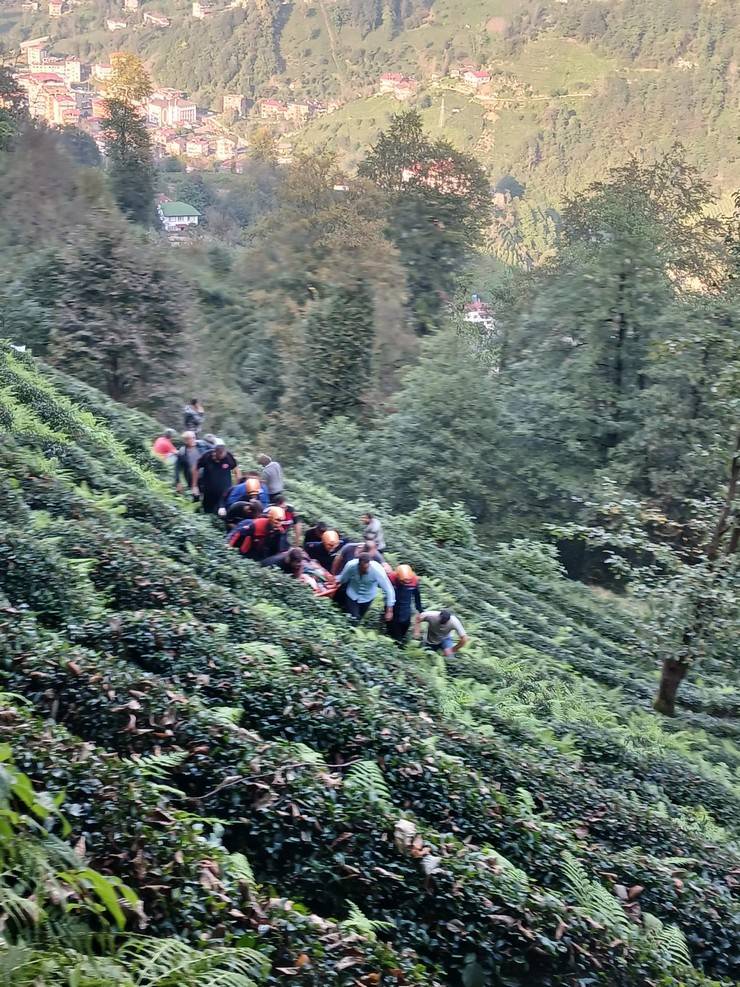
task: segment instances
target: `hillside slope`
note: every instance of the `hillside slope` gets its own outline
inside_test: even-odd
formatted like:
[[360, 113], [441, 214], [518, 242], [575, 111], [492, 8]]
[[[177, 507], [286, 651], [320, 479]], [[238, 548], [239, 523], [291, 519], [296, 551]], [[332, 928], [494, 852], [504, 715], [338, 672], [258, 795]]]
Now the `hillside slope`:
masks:
[[[51, 34], [58, 53], [74, 52], [91, 61], [122, 48], [142, 55], [158, 84], [186, 88], [203, 107], [220, 110], [224, 92], [240, 92], [250, 100], [273, 96], [289, 100], [335, 99], [344, 104], [342, 113], [318, 118], [293, 136], [301, 145], [334, 145], [349, 164], [356, 163], [359, 150], [383, 128], [389, 109], [402, 106], [391, 97], [376, 97], [383, 72], [409, 73], [420, 85], [412, 102], [459, 148], [474, 151], [496, 181], [511, 173], [537, 200], [556, 205], [565, 193], [575, 194], [632, 154], [649, 158], [665, 152], [677, 141], [685, 143], [690, 158], [723, 194], [740, 185], [740, 159], [735, 138], [740, 56], [740, 10], [734, 0], [616, 0], [608, 4], [594, 0], [542, 3], [535, 0], [406, 0], [380, 4], [379, 0], [304, 0], [234, 4], [215, 2], [210, 18], [196, 21], [186, 0], [144, 0], [140, 12], [126, 15], [127, 28], [113, 33], [105, 29], [106, 18], [121, 14], [117, 0], [85, 0], [56, 20], [10, 3], [0, 10], [0, 32], [10, 49], [29, 37]], [[452, 76], [463, 66], [484, 66], [491, 80], [478, 89]], [[146, 25], [143, 14], [157, 11], [172, 19], [167, 30]]]
[[[173, 499], [168, 478], [146, 452], [156, 424], [5, 347], [0, 350], [0, 638], [5, 692], [0, 738], [12, 747], [17, 766], [50, 792], [64, 791], [72, 841], [83, 841], [93, 867], [124, 879], [142, 898], [150, 933], [214, 942], [249, 942], [271, 958], [270, 984], [633, 985], [726, 982], [740, 974], [737, 829], [740, 813], [737, 682], [707, 680], [685, 689], [686, 712], [678, 725], [661, 721], [648, 709], [656, 675], [620, 610], [561, 578], [554, 563], [524, 544], [492, 555], [444, 549], [414, 536], [407, 518], [389, 519], [385, 530], [394, 551], [422, 574], [426, 603], [452, 604], [464, 618], [474, 643], [449, 663], [411, 646], [401, 653], [370, 628], [354, 632], [327, 600], [317, 600], [291, 580], [228, 555], [217, 527]], [[290, 478], [290, 496], [303, 511], [352, 531], [360, 508]], [[270, 924], [232, 855], [245, 854], [264, 893], [302, 903], [318, 917]], [[365, 914], [355, 939], [327, 943], [351, 901]]]

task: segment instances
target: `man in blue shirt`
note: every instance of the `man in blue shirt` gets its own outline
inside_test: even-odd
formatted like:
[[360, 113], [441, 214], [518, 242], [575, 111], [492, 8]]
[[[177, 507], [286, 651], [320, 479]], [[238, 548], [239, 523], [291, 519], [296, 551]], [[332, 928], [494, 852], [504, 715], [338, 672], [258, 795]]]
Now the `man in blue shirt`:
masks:
[[349, 562], [342, 571], [339, 581], [340, 586], [344, 586], [346, 591], [343, 603], [343, 607], [355, 624], [359, 624], [376, 596], [379, 589], [383, 592], [385, 603], [385, 620], [390, 621], [393, 616], [393, 609], [396, 598], [395, 591], [383, 567], [377, 562], [372, 560], [368, 553], [363, 552], [358, 558]]

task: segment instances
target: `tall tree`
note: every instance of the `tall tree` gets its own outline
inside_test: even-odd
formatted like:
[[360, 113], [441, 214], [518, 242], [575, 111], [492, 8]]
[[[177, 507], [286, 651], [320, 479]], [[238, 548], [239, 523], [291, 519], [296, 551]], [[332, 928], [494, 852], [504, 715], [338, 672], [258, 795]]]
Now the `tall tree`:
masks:
[[50, 362], [100, 388], [115, 400], [150, 409], [160, 408], [172, 390], [173, 378], [180, 371], [186, 339], [185, 328], [188, 315], [188, 297], [182, 286], [182, 279], [153, 251], [132, 234], [121, 221], [103, 213], [96, 224], [85, 230], [54, 276], [56, 301], [53, 330], [49, 341], [48, 356]]
[[374, 318], [372, 298], [367, 286], [360, 282], [355, 285], [338, 288], [315, 306], [305, 322], [303, 345], [303, 392], [310, 408], [319, 419], [324, 421], [339, 415], [357, 418], [361, 413], [371, 379], [374, 339]]
[[130, 53], [118, 53], [112, 60], [112, 75], [106, 86], [106, 109], [101, 125], [105, 146], [111, 185], [116, 202], [129, 219], [148, 226], [153, 220], [154, 172], [151, 140], [144, 121], [141, 105], [151, 92], [151, 81], [140, 59]]
[[488, 179], [479, 163], [444, 140], [432, 140], [424, 131], [419, 113], [412, 110], [394, 116], [388, 130], [382, 133], [360, 166], [359, 173], [383, 190], [389, 198], [388, 233], [398, 249], [407, 273], [412, 317], [418, 332], [425, 332], [439, 325], [446, 300], [454, 292], [457, 276], [474, 250], [481, 245], [490, 217], [490, 192]]
[[0, 64], [0, 150], [7, 149], [22, 122], [27, 119], [28, 113], [27, 99], [25, 91], [19, 86], [16, 76], [9, 67]]

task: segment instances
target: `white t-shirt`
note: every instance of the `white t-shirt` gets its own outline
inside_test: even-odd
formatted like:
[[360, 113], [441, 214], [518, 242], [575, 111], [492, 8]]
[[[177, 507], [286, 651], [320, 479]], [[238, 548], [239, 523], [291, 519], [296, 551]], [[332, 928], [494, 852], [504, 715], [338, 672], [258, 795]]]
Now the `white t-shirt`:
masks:
[[449, 622], [442, 624], [439, 619], [441, 611], [435, 610], [422, 612], [420, 616], [421, 621], [427, 623], [427, 642], [432, 645], [439, 645], [454, 630], [460, 638], [467, 636], [463, 626], [457, 617], [451, 614]]

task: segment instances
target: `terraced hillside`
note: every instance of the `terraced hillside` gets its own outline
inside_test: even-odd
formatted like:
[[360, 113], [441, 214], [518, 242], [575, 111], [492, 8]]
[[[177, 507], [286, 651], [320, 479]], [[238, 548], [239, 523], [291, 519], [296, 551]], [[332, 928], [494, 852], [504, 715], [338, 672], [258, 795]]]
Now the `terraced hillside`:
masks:
[[[445, 549], [415, 537], [407, 518], [389, 519], [386, 529], [393, 552], [422, 574], [426, 604], [448, 603], [462, 614], [474, 643], [450, 663], [410, 646], [400, 652], [371, 628], [353, 632], [334, 608], [291, 580], [229, 556], [214, 522], [193, 513], [170, 493], [169, 479], [146, 451], [156, 424], [6, 347], [0, 350], [0, 649], [4, 678], [0, 733], [19, 770], [48, 795], [58, 794], [72, 831], [59, 835], [103, 874], [122, 879], [140, 897], [147, 935], [174, 936], [194, 946], [242, 945], [265, 957], [270, 971], [253, 962], [249, 977], [266, 984], [617, 985], [731, 983], [740, 973], [737, 889], [740, 878], [737, 683], [711, 676], [686, 687], [680, 721], [664, 721], [649, 711], [656, 675], [624, 610], [563, 579], [553, 559], [523, 544], [493, 554]], [[360, 508], [290, 478], [290, 496], [304, 512], [352, 531]], [[130, 928], [143, 923], [128, 904]]]

